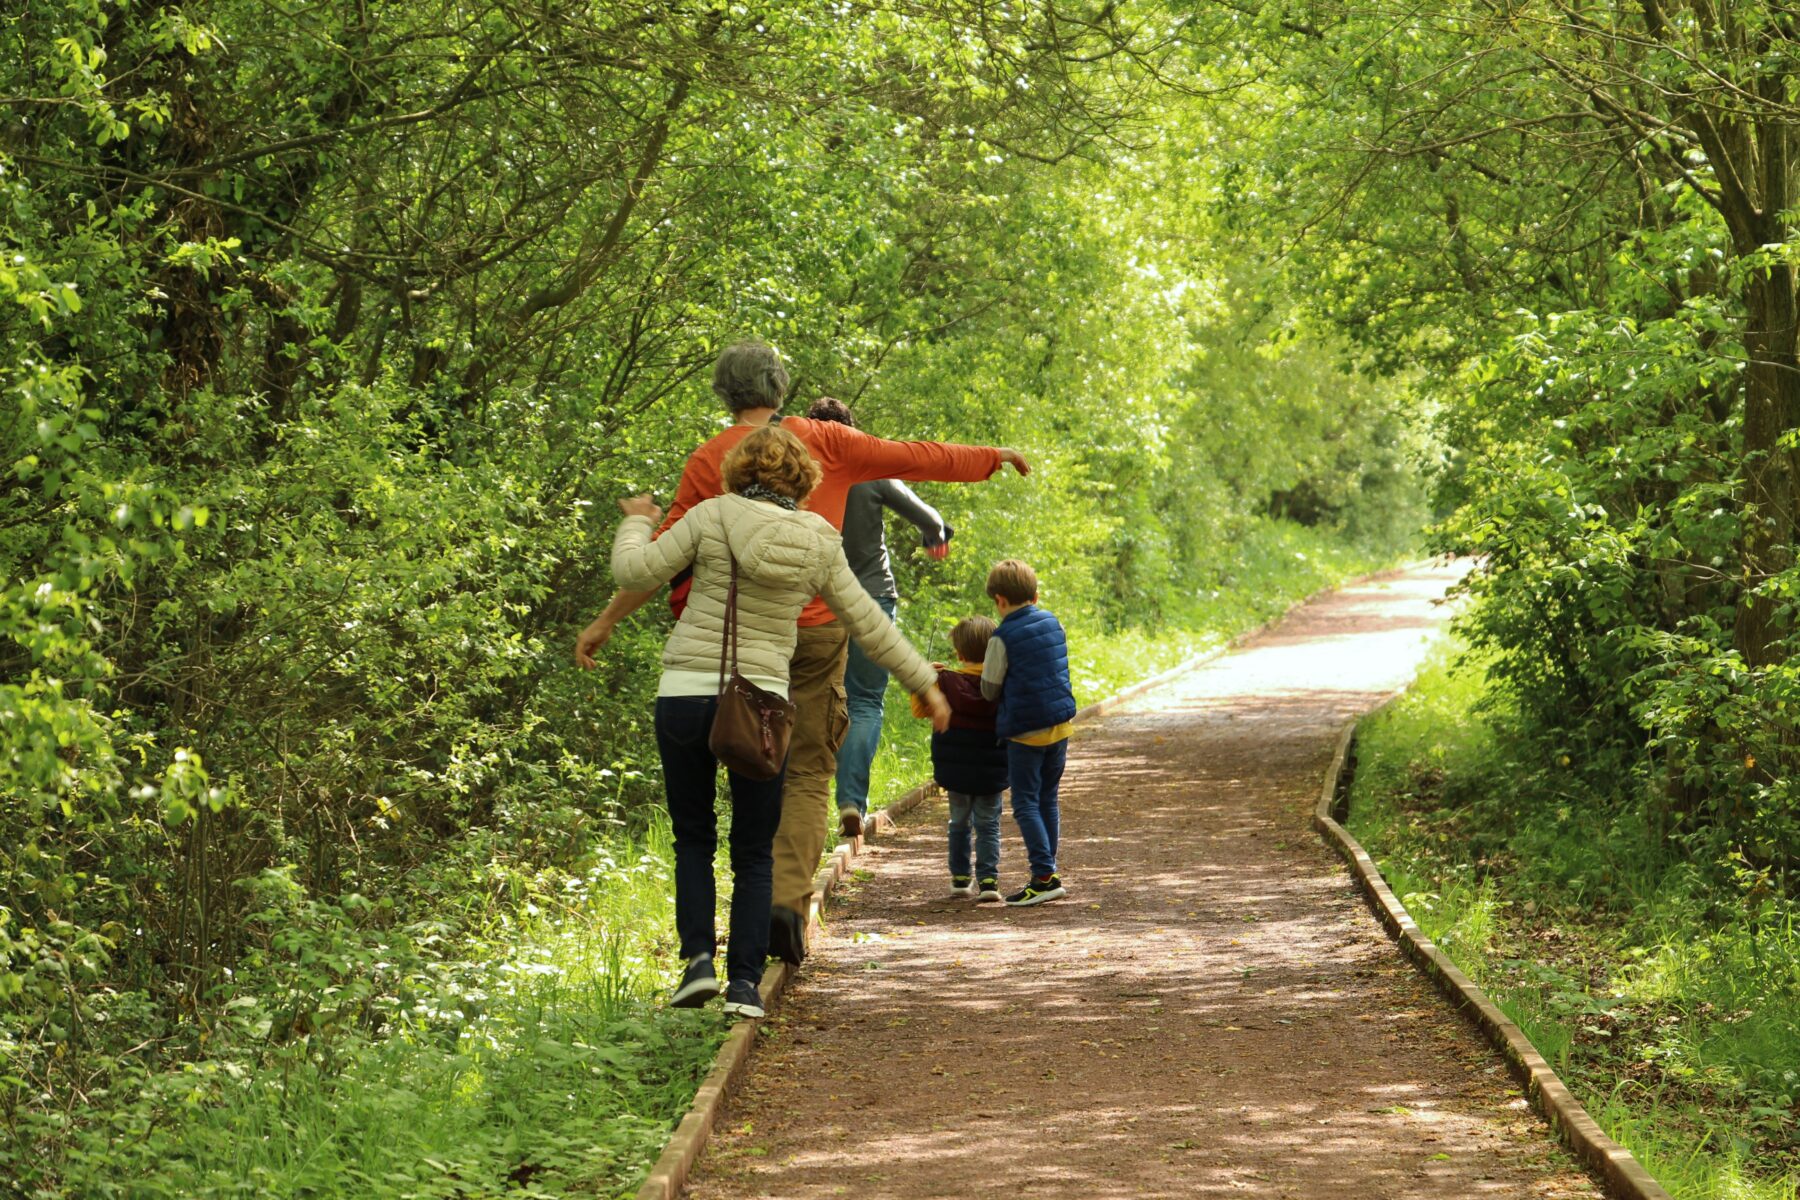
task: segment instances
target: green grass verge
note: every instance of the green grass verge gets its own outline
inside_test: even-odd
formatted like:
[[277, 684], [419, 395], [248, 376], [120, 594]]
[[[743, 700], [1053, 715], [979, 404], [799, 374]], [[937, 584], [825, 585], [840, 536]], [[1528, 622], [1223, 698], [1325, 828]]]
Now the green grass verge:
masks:
[[[129, 1058], [85, 1095], [13, 1112], [13, 1135], [50, 1153], [6, 1163], [15, 1194], [34, 1197], [297, 1197], [444, 1198], [627, 1195], [634, 1191], [713, 1058], [725, 1028], [717, 1015], [661, 1008], [673, 924], [667, 826], [652, 826], [646, 839], [596, 850], [582, 872], [537, 895], [455, 961], [432, 960], [396, 987], [398, 1007], [378, 1036], [335, 1032], [320, 1020], [301, 1035], [249, 998], [227, 1011], [251, 1014], [243, 1024], [218, 1024], [219, 1042], [200, 1060], [154, 1069]], [[296, 953], [330, 977], [343, 969], [303, 946]]]
[[1600, 797], [1563, 756], [1520, 734], [1479, 664], [1454, 667], [1457, 647], [1446, 642], [1408, 693], [1362, 725], [1349, 824], [1422, 928], [1517, 1021], [1611, 1137], [1623, 1144], [1680, 1200], [1793, 1200], [1800, 1191], [1800, 926], [1791, 907], [1745, 904], [1720, 865], [1693, 862], [1681, 844], [1660, 836], [1628, 793]]

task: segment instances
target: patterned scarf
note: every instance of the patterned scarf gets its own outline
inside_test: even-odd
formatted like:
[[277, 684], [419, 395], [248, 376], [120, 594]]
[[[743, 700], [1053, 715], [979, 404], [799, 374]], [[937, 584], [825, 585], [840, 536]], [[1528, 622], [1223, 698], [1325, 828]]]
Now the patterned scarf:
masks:
[[739, 489], [738, 494], [748, 499], [772, 502], [790, 511], [797, 511], [798, 505], [794, 499], [779, 493], [759, 483], [750, 483]]

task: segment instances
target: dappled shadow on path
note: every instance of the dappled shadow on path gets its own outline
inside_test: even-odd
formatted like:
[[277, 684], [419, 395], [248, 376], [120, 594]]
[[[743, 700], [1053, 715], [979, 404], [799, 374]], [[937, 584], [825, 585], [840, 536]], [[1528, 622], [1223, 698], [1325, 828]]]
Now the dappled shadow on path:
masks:
[[[1071, 897], [1030, 911], [976, 905], [946, 895], [941, 807], [870, 853], [876, 870], [839, 912], [781, 1019], [770, 1022], [747, 1084], [731, 1106], [692, 1186], [697, 1197], [958, 1197], [1028, 1190], [1035, 1197], [1255, 1196], [1278, 1197], [1597, 1196], [1525, 1105], [1498, 1059], [1398, 955], [1308, 825], [1335, 729], [1402, 683], [1415, 667], [1448, 571], [1413, 573], [1317, 601], [1235, 654], [1144, 696], [1076, 740], [1066, 787], [1062, 859]], [[1024, 866], [1009, 820], [1002, 871], [1016, 881]]]

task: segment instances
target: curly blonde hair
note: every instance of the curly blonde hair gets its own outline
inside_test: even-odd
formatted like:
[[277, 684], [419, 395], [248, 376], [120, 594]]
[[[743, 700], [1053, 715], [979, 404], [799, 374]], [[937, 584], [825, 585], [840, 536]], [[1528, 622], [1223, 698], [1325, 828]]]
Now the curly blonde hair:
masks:
[[737, 493], [754, 483], [802, 503], [822, 479], [822, 471], [801, 441], [790, 432], [772, 425], [753, 431], [726, 454], [721, 466], [722, 478], [726, 490]]

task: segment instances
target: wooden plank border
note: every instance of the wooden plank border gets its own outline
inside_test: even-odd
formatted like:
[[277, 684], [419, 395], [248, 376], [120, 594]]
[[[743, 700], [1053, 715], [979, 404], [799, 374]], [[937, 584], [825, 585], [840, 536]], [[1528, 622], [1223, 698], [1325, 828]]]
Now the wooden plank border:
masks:
[[1628, 1150], [1607, 1136], [1578, 1101], [1518, 1025], [1434, 943], [1424, 935], [1361, 844], [1344, 827], [1358, 720], [1351, 720], [1342, 730], [1313, 815], [1313, 826], [1345, 860], [1379, 920], [1400, 945], [1404, 952], [1482, 1031], [1503, 1056], [1535, 1106], [1581, 1160], [1599, 1175], [1609, 1193], [1621, 1200], [1670, 1200], [1669, 1194]]

